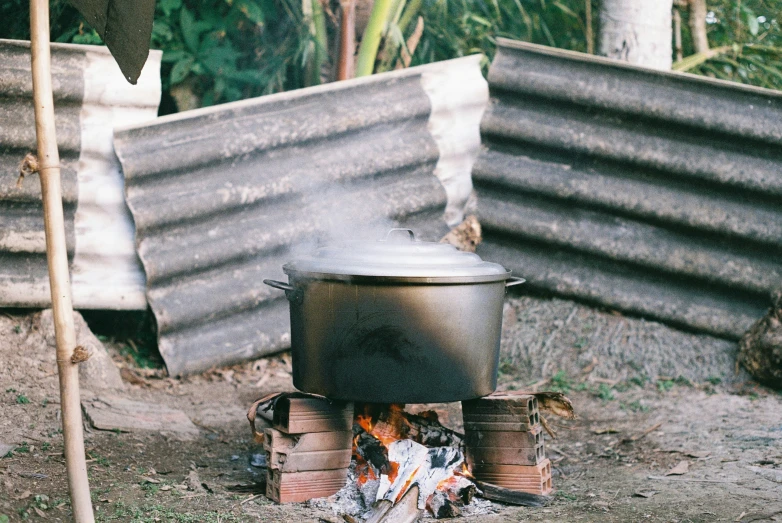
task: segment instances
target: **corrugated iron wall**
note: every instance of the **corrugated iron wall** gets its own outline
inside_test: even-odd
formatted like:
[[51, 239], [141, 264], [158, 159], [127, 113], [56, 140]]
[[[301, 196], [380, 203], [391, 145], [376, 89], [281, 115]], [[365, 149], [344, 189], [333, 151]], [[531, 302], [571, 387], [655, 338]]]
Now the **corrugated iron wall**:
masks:
[[470, 171], [480, 146], [479, 123], [488, 98], [488, 88], [480, 72], [479, 57], [472, 57], [275, 95], [180, 114], [115, 132], [115, 146], [125, 174], [127, 199], [135, 220], [138, 251], [146, 271], [149, 301], [157, 320], [160, 350], [171, 375], [186, 374], [284, 349], [290, 346], [288, 304], [283, 294], [262, 284], [262, 278], [285, 278], [280, 267], [297, 252], [310, 250], [323, 238], [379, 237], [390, 226], [406, 225], [429, 239], [437, 239], [448, 230], [444, 214], [448, 205], [448, 221], [458, 221], [471, 190]]
[[485, 238], [478, 254], [501, 263], [528, 279], [531, 287], [731, 339], [739, 338], [768, 307], [770, 291], [782, 285], [782, 93], [684, 74], [653, 71], [587, 55], [501, 39], [489, 75], [491, 101], [480, 127], [485, 148], [474, 166], [473, 176]]
[[[72, 289], [75, 307], [85, 309], [146, 309], [144, 274], [134, 249], [132, 220], [124, 200], [123, 181], [112, 143], [112, 130], [115, 125], [133, 123], [155, 118], [160, 97], [159, 68], [161, 53], [153, 50], [137, 86], [128, 85], [105, 47], [52, 44], [56, 128], [61, 162], [67, 243], [70, 257]], [[48, 307], [50, 299], [39, 180], [34, 176], [26, 179], [20, 189], [16, 187], [19, 163], [26, 153], [35, 151], [36, 146], [29, 50], [29, 42], [0, 40], [0, 307]]]

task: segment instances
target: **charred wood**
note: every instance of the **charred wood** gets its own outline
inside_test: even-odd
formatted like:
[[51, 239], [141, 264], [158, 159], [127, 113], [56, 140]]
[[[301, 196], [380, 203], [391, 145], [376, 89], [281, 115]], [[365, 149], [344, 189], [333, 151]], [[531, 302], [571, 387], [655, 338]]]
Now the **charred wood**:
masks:
[[388, 449], [383, 445], [381, 441], [374, 436], [362, 431], [355, 437], [356, 450], [357, 454], [373, 467], [378, 474], [388, 474], [391, 469], [390, 463], [388, 457]]
[[549, 498], [546, 496], [528, 493], [509, 489], [475, 479], [474, 481], [479, 490], [479, 495], [484, 498], [490, 500], [509, 504], [532, 507], [542, 507], [548, 504]]

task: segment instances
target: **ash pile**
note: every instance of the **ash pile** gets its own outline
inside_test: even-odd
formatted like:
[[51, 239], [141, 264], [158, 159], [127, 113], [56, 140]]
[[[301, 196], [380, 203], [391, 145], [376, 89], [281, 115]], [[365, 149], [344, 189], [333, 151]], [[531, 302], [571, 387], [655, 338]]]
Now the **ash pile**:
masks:
[[[263, 445], [266, 457], [266, 496], [277, 503], [306, 502], [328, 508], [347, 522], [381, 523], [414, 521], [427, 515], [438, 519], [492, 513], [492, 502], [538, 507], [546, 505], [552, 492], [551, 465], [546, 457], [539, 405], [540, 398], [550, 404], [553, 398], [545, 394], [500, 393], [462, 403], [465, 430], [463, 434], [442, 425], [434, 410], [412, 415], [399, 404], [373, 404], [336, 401], [312, 394], [298, 393], [278, 393], [261, 398], [250, 407], [248, 414], [255, 441]], [[572, 407], [566, 397], [558, 397], [554, 413], [572, 416]]]

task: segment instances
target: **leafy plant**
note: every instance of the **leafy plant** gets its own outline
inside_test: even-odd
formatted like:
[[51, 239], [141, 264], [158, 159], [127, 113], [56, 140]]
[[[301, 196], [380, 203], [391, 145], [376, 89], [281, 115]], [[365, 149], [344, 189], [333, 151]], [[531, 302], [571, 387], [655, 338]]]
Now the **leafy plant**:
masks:
[[[692, 44], [688, 34], [683, 33], [683, 49], [688, 56], [674, 65], [674, 69], [732, 81], [776, 89], [782, 89], [782, 30], [780, 16], [780, 2], [776, 0], [718, 0], [708, 2], [707, 33], [711, 48], [708, 53], [693, 54]], [[683, 27], [686, 23], [687, 14], [683, 13]]]
[[19, 404], [29, 404], [30, 402], [29, 398], [26, 395], [22, 394], [18, 394], [16, 397], [16, 403]]
[[564, 370], [560, 370], [551, 377], [551, 388], [553, 391], [560, 392], [566, 394], [570, 392], [573, 387], [573, 380], [568, 376]]

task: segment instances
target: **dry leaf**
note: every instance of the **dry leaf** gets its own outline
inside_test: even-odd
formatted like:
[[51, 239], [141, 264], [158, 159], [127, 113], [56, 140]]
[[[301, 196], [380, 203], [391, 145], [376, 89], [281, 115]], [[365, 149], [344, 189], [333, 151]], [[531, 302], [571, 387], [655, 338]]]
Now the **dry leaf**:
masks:
[[28, 498], [32, 495], [31, 491], [27, 490], [23, 492], [16, 498], [18, 500], [22, 500]]
[[685, 460], [681, 461], [675, 466], [665, 473], [666, 476], [675, 475], [682, 475], [687, 473], [689, 469], [689, 462]]

